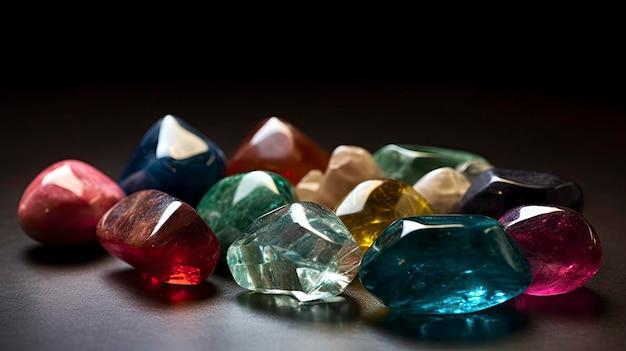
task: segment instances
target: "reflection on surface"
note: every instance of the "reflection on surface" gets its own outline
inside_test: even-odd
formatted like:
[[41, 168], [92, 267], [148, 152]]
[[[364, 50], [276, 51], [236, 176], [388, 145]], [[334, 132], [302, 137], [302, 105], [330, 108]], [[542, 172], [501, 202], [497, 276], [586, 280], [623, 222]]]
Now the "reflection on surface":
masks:
[[602, 297], [595, 292], [585, 287], [580, 288], [564, 294], [549, 296], [535, 296], [523, 294], [511, 301], [512, 305], [521, 313], [532, 313], [559, 316], [586, 317], [600, 316], [605, 310], [605, 303]]
[[290, 296], [286, 295], [279, 295], [265, 294], [253, 292], [245, 292], [237, 296], [237, 302], [241, 305], [257, 311], [291, 319], [301, 321], [320, 323], [340, 323], [349, 321], [355, 319], [359, 316], [359, 308], [356, 302], [352, 298], [344, 296], [340, 296], [320, 301], [302, 303]]
[[139, 296], [140, 298], [149, 297], [158, 302], [171, 305], [174, 305], [196, 301], [204, 300], [216, 295], [216, 291], [215, 287], [206, 281], [197, 285], [178, 285], [163, 283], [154, 278], [149, 276], [134, 269], [126, 269], [114, 272], [109, 275], [109, 278], [118, 285], [131, 291]]
[[399, 313], [389, 312], [386, 317], [379, 322], [383, 327], [417, 339], [452, 342], [457, 341], [484, 341], [505, 337], [527, 325], [526, 317], [511, 306], [505, 305], [499, 305], [492, 308], [478, 312], [466, 314], [432, 315], [408, 315]]
[[102, 246], [97, 241], [92, 243], [64, 246], [56, 246], [36, 245], [28, 249], [25, 254], [29, 260], [34, 263], [52, 266], [59, 266], [66, 265], [75, 269], [75, 264], [91, 262], [109, 256]]

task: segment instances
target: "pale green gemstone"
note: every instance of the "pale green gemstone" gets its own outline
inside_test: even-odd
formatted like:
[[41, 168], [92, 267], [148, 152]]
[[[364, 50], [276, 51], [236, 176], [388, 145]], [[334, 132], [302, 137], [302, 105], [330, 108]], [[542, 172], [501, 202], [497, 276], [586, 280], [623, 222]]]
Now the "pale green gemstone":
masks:
[[284, 294], [293, 296], [302, 302], [328, 298], [341, 294], [355, 277], [358, 272], [362, 257], [360, 248], [350, 232], [333, 211], [317, 203], [301, 201], [280, 207], [256, 219], [230, 247], [227, 252], [227, 264], [236, 283], [245, 288], [253, 291], [270, 294]]
[[481, 156], [470, 152], [459, 150], [430, 146], [403, 144], [388, 144], [377, 150], [373, 155], [374, 159], [384, 172], [386, 177], [403, 181], [409, 184], [414, 184], [423, 176], [427, 173], [435, 169], [443, 167], [448, 167], [455, 168], [459, 165], [467, 161], [479, 161], [489, 164], [489, 162]]

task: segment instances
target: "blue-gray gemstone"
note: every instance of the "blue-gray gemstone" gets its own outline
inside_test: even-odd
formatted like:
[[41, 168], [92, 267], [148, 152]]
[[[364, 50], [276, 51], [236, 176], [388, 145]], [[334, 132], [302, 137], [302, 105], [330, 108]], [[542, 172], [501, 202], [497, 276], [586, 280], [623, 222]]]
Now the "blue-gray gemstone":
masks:
[[532, 277], [528, 262], [516, 243], [497, 220], [483, 215], [429, 215], [402, 218], [392, 223], [381, 235], [364, 255], [358, 277], [365, 288], [393, 311], [410, 314], [455, 314], [476, 312], [505, 302], [521, 294], [530, 284]]
[[227, 159], [220, 147], [198, 130], [180, 118], [170, 115], [166, 115], [157, 121], [145, 134], [136, 148], [121, 175], [119, 184], [125, 192], [129, 194], [146, 189], [156, 189], [178, 198], [194, 207], [207, 190], [219, 180], [225, 176]]

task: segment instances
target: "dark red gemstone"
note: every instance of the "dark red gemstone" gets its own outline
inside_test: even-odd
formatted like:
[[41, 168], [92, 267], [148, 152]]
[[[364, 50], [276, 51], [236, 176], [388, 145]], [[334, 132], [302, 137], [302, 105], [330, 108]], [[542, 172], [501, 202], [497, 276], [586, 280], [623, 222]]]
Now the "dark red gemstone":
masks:
[[163, 282], [184, 285], [196, 285], [207, 279], [214, 271], [221, 255], [221, 247], [219, 241], [207, 224], [192, 207], [176, 198], [158, 190], [144, 190], [129, 195], [113, 207], [102, 217], [97, 226], [97, 235], [100, 242], [107, 251], [139, 270]]

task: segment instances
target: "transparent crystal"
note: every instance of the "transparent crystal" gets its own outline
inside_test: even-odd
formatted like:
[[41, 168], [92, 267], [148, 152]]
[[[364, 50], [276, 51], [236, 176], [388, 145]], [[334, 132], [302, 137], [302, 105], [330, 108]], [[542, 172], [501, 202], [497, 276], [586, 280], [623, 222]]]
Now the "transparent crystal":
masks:
[[229, 248], [227, 252], [227, 263], [234, 279], [240, 286], [253, 291], [270, 294], [284, 294], [293, 296], [301, 301], [311, 301], [336, 296], [342, 293], [358, 272], [362, 256], [358, 245], [350, 232], [333, 211], [317, 203], [301, 201], [280, 207], [257, 218]]

